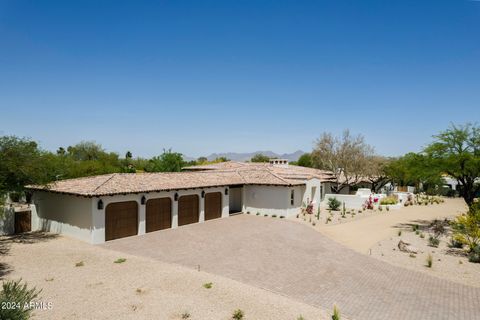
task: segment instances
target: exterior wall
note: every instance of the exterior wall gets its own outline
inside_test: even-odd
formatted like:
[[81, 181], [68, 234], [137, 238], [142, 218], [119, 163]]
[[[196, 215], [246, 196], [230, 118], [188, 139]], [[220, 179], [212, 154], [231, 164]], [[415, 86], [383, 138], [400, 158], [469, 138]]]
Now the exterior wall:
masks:
[[0, 235], [9, 235], [14, 233], [15, 232], [15, 228], [14, 224], [15, 220], [15, 211], [13, 207], [7, 207], [9, 206], [1, 207], [0, 205]]
[[323, 192], [321, 185], [320, 180], [314, 178], [307, 181], [304, 189], [302, 202], [306, 205], [308, 205], [311, 201], [313, 204], [315, 213], [317, 209], [321, 202], [321, 192]]
[[92, 230], [92, 199], [88, 198], [47, 192], [38, 191], [33, 194], [33, 202], [35, 206], [34, 211], [32, 207], [32, 230], [40, 230], [55, 233], [65, 234], [83, 241], [91, 242]]
[[[259, 213], [262, 215], [292, 216], [298, 213], [300, 209], [305, 191], [305, 186], [297, 186], [293, 187], [277, 186], [247, 185], [244, 188], [244, 212], [248, 211], [254, 214]], [[294, 205], [290, 203], [291, 190], [294, 190]]]
[[[93, 225], [92, 238], [90, 242], [96, 244], [105, 243], [105, 209], [109, 204], [114, 202], [135, 201], [138, 203], [139, 213], [138, 222], [139, 220], [138, 234], [140, 235], [145, 234], [146, 227], [145, 224], [145, 210], [146, 206], [141, 204], [141, 200], [142, 196], [145, 196], [146, 200], [158, 198], [169, 197], [172, 202], [172, 228], [178, 228], [178, 201], [173, 200], [175, 193], [178, 193], [179, 198], [184, 195], [198, 195], [199, 199], [199, 223], [205, 222], [204, 200], [201, 196], [202, 190], [206, 193], [215, 192], [221, 192], [222, 196], [222, 218], [229, 216], [229, 195], [225, 195], [225, 187], [218, 187], [216, 188], [209, 188], [182, 190], [175, 191], [147, 193], [107, 196], [93, 199], [92, 206], [92, 217]], [[101, 198], [104, 204], [103, 209], [99, 210], [96, 205]]]

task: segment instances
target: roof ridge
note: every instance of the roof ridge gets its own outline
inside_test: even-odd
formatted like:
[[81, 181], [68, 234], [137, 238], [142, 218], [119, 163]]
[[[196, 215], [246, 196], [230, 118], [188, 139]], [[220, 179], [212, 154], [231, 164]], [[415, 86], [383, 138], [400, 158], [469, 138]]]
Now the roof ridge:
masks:
[[99, 188], [103, 186], [115, 176], [118, 174], [116, 173], [112, 173], [111, 176], [102, 183], [96, 187], [96, 188], [92, 190], [92, 193], [96, 192]]

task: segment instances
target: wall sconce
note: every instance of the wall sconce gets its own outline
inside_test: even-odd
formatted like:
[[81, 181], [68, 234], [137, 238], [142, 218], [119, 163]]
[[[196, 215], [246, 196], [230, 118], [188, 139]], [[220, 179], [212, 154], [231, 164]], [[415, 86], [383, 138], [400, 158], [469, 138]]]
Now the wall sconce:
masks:
[[226, 188], [225, 189], [225, 195], [228, 195], [229, 190], [228, 192], [228, 190], [230, 189]]
[[201, 198], [204, 198], [205, 196], [205, 191], [202, 190], [201, 194]]
[[174, 200], [177, 201], [178, 201], [178, 197], [179, 197], [178, 193], [175, 193], [174, 196]]
[[141, 200], [141, 204], [144, 205], [145, 205], [146, 201], [146, 197], [144, 196], [142, 196]]
[[103, 210], [104, 206], [103, 201], [100, 199], [97, 203], [97, 209], [99, 210]]

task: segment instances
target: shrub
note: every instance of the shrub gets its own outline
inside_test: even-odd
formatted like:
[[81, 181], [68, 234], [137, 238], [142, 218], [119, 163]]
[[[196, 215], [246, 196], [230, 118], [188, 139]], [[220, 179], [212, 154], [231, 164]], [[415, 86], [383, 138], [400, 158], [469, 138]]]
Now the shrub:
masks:
[[240, 320], [243, 319], [244, 315], [244, 312], [242, 310], [238, 309], [234, 311], [232, 315], [232, 319], [236, 320]]
[[401, 236], [402, 235], [402, 231], [400, 229], [398, 232], [398, 236]]
[[387, 212], [388, 211], [390, 210], [390, 209], [388, 205], [386, 207]]
[[267, 217], [268, 215], [269, 214], [264, 214], [264, 217]]
[[184, 319], [189, 319], [190, 317], [191, 316], [189, 312], [186, 311], [182, 313], [181, 318]]
[[419, 226], [420, 225], [416, 224], [412, 226], [412, 230], [414, 231], [418, 231], [419, 230]]
[[211, 282], [203, 284], [203, 287], [207, 289], [208, 289], [212, 288], [213, 284], [214, 283]]
[[380, 200], [380, 205], [393, 205], [398, 203], [398, 201], [397, 197], [393, 196], [387, 196], [389, 197], [385, 197], [381, 199]]
[[418, 231], [417, 229], [415, 232], [416, 235], [419, 235], [420, 233], [419, 229]]
[[339, 320], [341, 319], [340, 315], [340, 311], [339, 310], [336, 306], [337, 305], [334, 305], [332, 317], [332, 320]]
[[305, 320], [305, 318], [301, 315], [299, 316], [298, 316], [296, 320]]
[[270, 217], [275, 218], [278, 216], [275, 214], [274, 214]]
[[381, 206], [378, 207], [379, 211], [383, 211], [383, 207]]
[[429, 239], [429, 245], [433, 247], [437, 247], [439, 246], [439, 242], [440, 242], [438, 238], [433, 236], [430, 236]]
[[340, 201], [333, 197], [328, 199], [328, 204], [329, 210], [337, 211], [339, 208], [341, 204]]
[[426, 262], [426, 266], [429, 268], [431, 268], [433, 264], [433, 258], [431, 254], [430, 253], [427, 257]]
[[425, 238], [425, 234], [421, 233], [420, 236], [420, 238], [423, 238], [421, 239]]
[[[2, 306], [0, 309], [0, 319], [25, 320], [30, 318], [31, 312], [34, 310], [29, 308], [24, 308], [24, 304], [29, 304], [30, 302], [35, 300], [39, 295], [41, 291], [36, 289], [35, 287], [30, 289], [28, 288], [26, 283], [21, 284], [22, 280], [21, 279], [14, 281], [13, 280], [2, 282], [2, 290], [0, 294], [0, 306]], [[4, 304], [13, 303], [19, 307], [4, 308]]]
[[[261, 214], [258, 212], [255, 214], [258, 216]], [[298, 215], [297, 216], [298, 218]]]
[[114, 263], [119, 264], [123, 263], [127, 260], [124, 258], [118, 258], [118, 259], [114, 261]]
[[473, 205], [468, 213], [458, 216], [451, 224], [453, 232], [453, 238], [457, 241], [469, 246], [469, 252], [480, 245], [480, 210]]
[[82, 261], [78, 262], [75, 264], [75, 267], [80, 267], [84, 266], [84, 262]]
[[460, 241], [458, 241], [453, 237], [452, 237], [449, 244], [448, 244], [450, 248], [456, 248], [460, 249], [463, 248], [464, 244]]
[[473, 263], [480, 263], [480, 246], [477, 246], [469, 253], [468, 260]]
[[314, 222], [313, 220], [312, 225], [315, 226], [316, 224], [315, 220]]
[[282, 219], [286, 217], [285, 216], [282, 215], [278, 218]]

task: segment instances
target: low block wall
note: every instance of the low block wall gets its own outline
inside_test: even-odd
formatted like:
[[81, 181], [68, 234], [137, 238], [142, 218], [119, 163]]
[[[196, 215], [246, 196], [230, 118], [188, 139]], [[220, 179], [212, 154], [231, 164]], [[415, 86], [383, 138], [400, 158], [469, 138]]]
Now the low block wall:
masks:
[[322, 201], [322, 206], [327, 207], [328, 207], [328, 199], [333, 198], [335, 198], [342, 203], [345, 203], [345, 207], [348, 209], [361, 209], [363, 205], [368, 198], [369, 197], [362, 197], [354, 195], [334, 194], [326, 194], [323, 203]]

